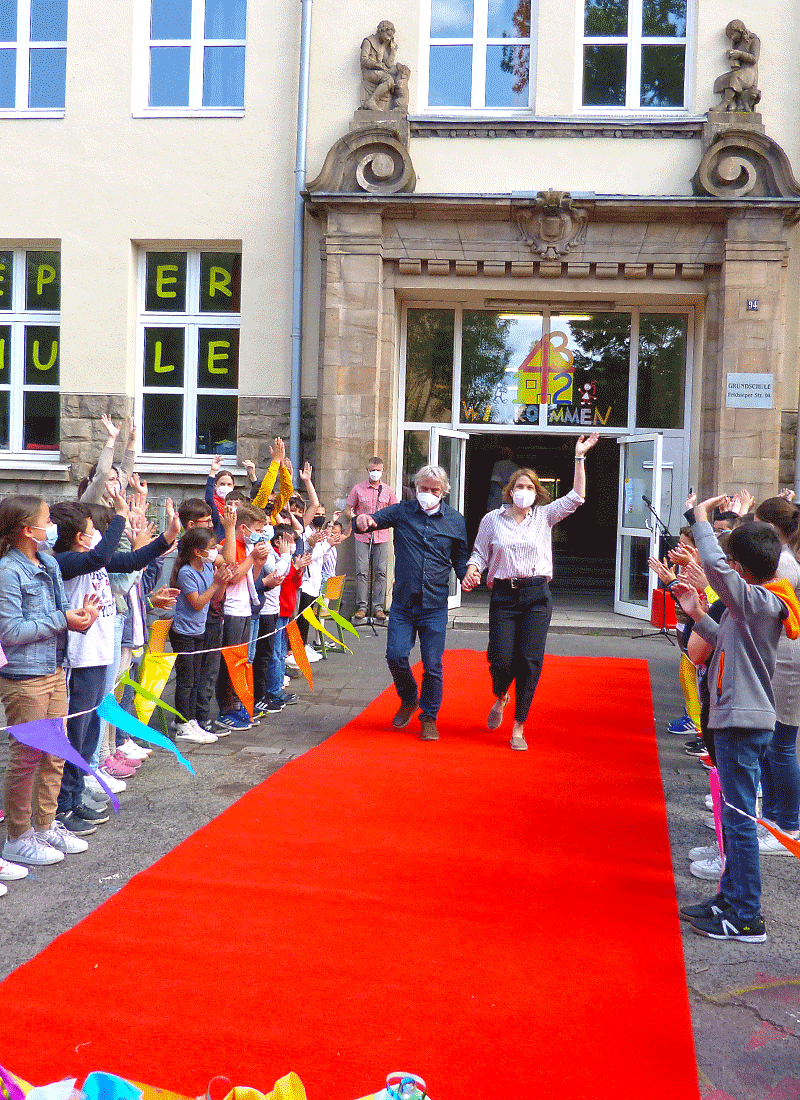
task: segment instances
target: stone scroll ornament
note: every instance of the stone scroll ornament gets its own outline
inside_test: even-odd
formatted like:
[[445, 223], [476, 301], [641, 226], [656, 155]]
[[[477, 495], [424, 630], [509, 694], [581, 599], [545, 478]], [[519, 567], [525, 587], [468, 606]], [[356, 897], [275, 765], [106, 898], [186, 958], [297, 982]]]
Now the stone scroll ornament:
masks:
[[779, 144], [766, 135], [747, 127], [731, 127], [720, 130], [704, 154], [692, 181], [695, 194], [723, 198], [761, 197], [800, 198], [800, 185], [794, 177], [788, 157]]
[[327, 155], [320, 174], [307, 185], [309, 193], [354, 193], [363, 192], [382, 195], [413, 191], [416, 185], [416, 176], [407, 147], [392, 132], [381, 126], [362, 127], [348, 134], [335, 143]]
[[518, 210], [516, 217], [518, 227], [524, 239], [533, 252], [543, 260], [558, 260], [582, 245], [585, 239], [588, 222], [588, 211], [575, 206], [572, 196], [567, 192], [549, 190], [539, 192], [536, 197], [535, 204]]

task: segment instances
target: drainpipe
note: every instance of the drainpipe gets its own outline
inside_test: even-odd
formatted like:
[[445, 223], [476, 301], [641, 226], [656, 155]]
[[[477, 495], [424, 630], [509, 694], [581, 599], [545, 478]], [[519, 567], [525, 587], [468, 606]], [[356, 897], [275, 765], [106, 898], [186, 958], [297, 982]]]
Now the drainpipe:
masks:
[[301, 28], [295, 178], [294, 232], [293, 239], [293, 290], [292, 313], [290, 399], [290, 439], [289, 454], [295, 469], [299, 470], [301, 455], [301, 410], [303, 297], [304, 201], [302, 197], [306, 182], [306, 154], [310, 64], [311, 24], [313, 0], [301, 0]]
[[795, 500], [800, 504], [800, 395], [799, 393], [798, 412], [798, 422], [795, 443], [795, 475], [794, 482]]

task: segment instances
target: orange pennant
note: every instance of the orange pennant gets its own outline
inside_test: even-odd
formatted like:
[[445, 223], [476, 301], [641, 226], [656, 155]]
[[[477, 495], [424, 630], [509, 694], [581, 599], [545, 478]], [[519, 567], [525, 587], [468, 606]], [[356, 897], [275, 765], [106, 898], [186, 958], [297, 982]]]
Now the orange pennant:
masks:
[[758, 824], [762, 825], [772, 835], [787, 849], [798, 858], [800, 858], [800, 840], [785, 834], [776, 826], [762, 819], [758, 819]]
[[150, 635], [148, 643], [148, 647], [151, 653], [163, 653], [165, 650], [165, 646], [169, 630], [173, 622], [172, 618], [161, 618], [154, 621], [150, 629]]
[[254, 703], [254, 685], [252, 665], [248, 662], [248, 643], [243, 643], [239, 645], [224, 648], [222, 651], [234, 690], [250, 716], [253, 717]]
[[313, 677], [311, 668], [297, 623], [291, 619], [286, 626], [286, 635], [290, 645], [292, 653], [299, 669], [307, 681], [311, 690], [313, 690]]

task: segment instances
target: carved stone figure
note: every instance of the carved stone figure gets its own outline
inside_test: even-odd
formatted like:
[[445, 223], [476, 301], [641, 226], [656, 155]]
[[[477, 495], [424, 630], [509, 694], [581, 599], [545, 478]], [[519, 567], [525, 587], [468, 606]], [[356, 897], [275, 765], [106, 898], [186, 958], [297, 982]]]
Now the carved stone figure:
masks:
[[360, 60], [362, 77], [361, 92], [361, 110], [386, 112], [395, 111], [406, 113], [408, 109], [408, 85], [411, 72], [410, 67], [396, 62], [395, 26], [386, 19], [379, 23], [375, 34], [370, 35], [362, 41]]
[[753, 112], [761, 97], [761, 93], [757, 86], [758, 80], [758, 61], [760, 53], [760, 39], [753, 33], [748, 31], [741, 20], [735, 18], [726, 27], [726, 34], [734, 47], [726, 52], [730, 63], [730, 71], [718, 77], [714, 84], [714, 92], [723, 96], [721, 108], [726, 111]]
[[534, 207], [526, 207], [517, 212], [517, 224], [526, 242], [535, 254], [545, 260], [557, 260], [566, 255], [573, 249], [582, 245], [585, 238], [588, 221], [588, 213], [585, 209], [576, 207], [570, 193], [550, 190], [538, 192]]

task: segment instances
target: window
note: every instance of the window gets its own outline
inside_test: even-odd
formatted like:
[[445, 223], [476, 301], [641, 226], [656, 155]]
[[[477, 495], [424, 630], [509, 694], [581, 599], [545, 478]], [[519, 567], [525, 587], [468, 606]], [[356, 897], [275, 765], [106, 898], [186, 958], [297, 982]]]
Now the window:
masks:
[[243, 109], [246, 35], [246, 0], [150, 0], [149, 55], [149, 87], [148, 106], [152, 108], [210, 111], [217, 109]]
[[533, 83], [534, 51], [532, 47], [531, 0], [430, 0], [430, 36], [427, 72], [427, 103], [430, 108], [464, 109], [530, 110]]
[[67, 27], [67, 0], [0, 0], [0, 111], [62, 112], [65, 105], [66, 49]]
[[683, 109], [687, 101], [686, 92], [687, 0], [585, 0], [584, 9], [582, 76], [582, 105], [587, 107], [629, 109], [670, 110]]
[[55, 251], [0, 251], [0, 448], [14, 452], [59, 451], [60, 396], [59, 392], [60, 354], [59, 310], [60, 306], [60, 254]]
[[228, 252], [168, 251], [144, 253], [141, 283], [142, 311], [141, 336], [142, 387], [141, 388], [142, 452], [170, 455], [236, 454], [237, 434], [238, 372], [240, 311], [241, 255]]

